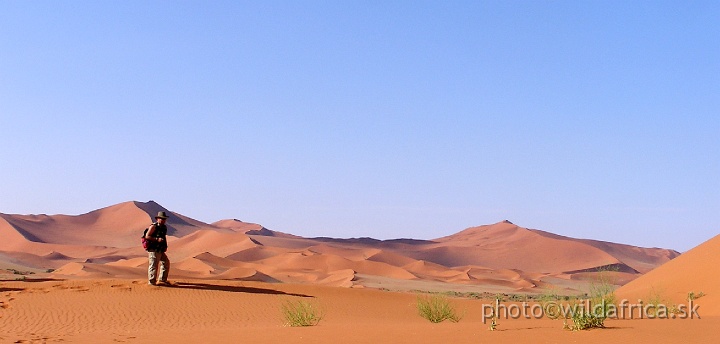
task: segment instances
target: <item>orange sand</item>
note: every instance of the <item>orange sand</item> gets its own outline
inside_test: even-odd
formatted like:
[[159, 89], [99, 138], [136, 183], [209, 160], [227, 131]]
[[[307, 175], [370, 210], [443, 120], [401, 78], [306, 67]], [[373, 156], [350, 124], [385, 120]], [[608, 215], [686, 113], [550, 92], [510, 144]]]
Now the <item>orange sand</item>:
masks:
[[[400, 239], [396, 240], [304, 238], [236, 220], [224, 220], [209, 224], [169, 211], [153, 201], [123, 203], [76, 216], [58, 215], [0, 215], [0, 343], [125, 343], [223, 343], [227, 342], [294, 343], [472, 343], [496, 341], [510, 343], [604, 343], [624, 341], [634, 343], [716, 343], [715, 334], [720, 327], [720, 309], [718, 276], [720, 236], [682, 255], [669, 249], [645, 248], [591, 240], [569, 238], [542, 231], [523, 228], [506, 221], [467, 229], [435, 240]], [[697, 300], [701, 320], [606, 320], [608, 328], [576, 332], [562, 330], [562, 321], [546, 319], [501, 319], [497, 331], [491, 331], [482, 322], [484, 300], [453, 299], [465, 317], [458, 323], [431, 324], [416, 313], [414, 290], [534, 294], [551, 290], [564, 294], [579, 294], [598, 278], [598, 267], [615, 270], [604, 273], [617, 285], [626, 285], [617, 290], [618, 299], [649, 301], [656, 293], [667, 303], [682, 303], [690, 291], [707, 295]], [[147, 255], [140, 246], [139, 236], [159, 210], [173, 214], [168, 221], [172, 287], [155, 287], [146, 285]], [[325, 317], [318, 326], [306, 328], [285, 327], [279, 309], [284, 300], [309, 299], [323, 308]], [[33, 274], [22, 277], [17, 272]]]
[[[35, 282], [6, 281], [0, 283], [0, 343], [111, 343], [115, 342], [138, 343], [221, 343], [230, 342], [287, 343], [477, 343], [485, 342], [531, 343], [715, 343], [720, 324], [720, 316], [689, 320], [606, 320], [607, 328], [575, 332], [563, 330], [561, 321], [544, 319], [500, 319], [497, 331], [489, 332], [489, 325], [482, 322], [482, 300], [452, 299], [457, 308], [465, 314], [460, 322], [433, 324], [417, 315], [415, 305], [416, 295], [365, 289], [289, 284], [271, 284], [260, 282], [238, 282], [207, 280], [178, 280], [176, 287], [155, 287], [146, 285], [144, 280], [115, 279], [55, 280]], [[298, 299], [309, 300], [322, 308], [325, 316], [318, 326], [301, 328], [286, 327], [283, 323], [280, 310], [281, 302]]]

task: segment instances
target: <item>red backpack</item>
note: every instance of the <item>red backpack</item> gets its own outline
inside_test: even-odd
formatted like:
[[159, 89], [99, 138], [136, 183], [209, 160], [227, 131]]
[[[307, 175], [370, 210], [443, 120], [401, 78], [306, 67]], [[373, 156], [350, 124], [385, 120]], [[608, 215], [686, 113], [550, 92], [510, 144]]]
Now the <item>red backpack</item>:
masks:
[[146, 251], [153, 250], [157, 248], [157, 241], [151, 240], [146, 239], [146, 236], [149, 229], [149, 227], [147, 227], [146, 229], [145, 227], [143, 234], [141, 238], [141, 242], [143, 247]]

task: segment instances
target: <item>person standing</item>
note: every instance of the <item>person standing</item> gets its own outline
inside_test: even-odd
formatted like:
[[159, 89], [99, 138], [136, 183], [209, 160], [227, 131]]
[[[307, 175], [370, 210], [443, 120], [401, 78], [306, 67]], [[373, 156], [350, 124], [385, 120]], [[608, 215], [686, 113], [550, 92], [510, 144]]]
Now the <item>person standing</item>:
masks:
[[[157, 284], [169, 285], [168, 280], [167, 281], [170, 265], [169, 259], [166, 253], [168, 247], [167, 242], [167, 229], [166, 222], [168, 217], [164, 211], [160, 211], [155, 218], [156, 221], [146, 230], [145, 238], [148, 242], [147, 250], [149, 259], [148, 274], [148, 285], [159, 285]], [[158, 265], [160, 270], [158, 275]]]

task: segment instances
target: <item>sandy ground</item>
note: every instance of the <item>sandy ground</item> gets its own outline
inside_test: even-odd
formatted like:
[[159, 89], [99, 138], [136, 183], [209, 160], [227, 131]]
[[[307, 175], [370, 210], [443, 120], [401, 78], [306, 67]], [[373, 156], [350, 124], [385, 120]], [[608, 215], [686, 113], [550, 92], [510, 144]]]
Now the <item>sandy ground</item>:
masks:
[[[259, 343], [474, 343], [489, 342], [522, 343], [673, 343], [716, 343], [720, 317], [706, 317], [689, 320], [607, 320], [605, 329], [572, 332], [563, 329], [561, 320], [537, 319], [500, 319], [496, 331], [489, 331], [489, 325], [482, 323], [483, 305], [492, 302], [483, 300], [451, 299], [464, 316], [459, 323], [446, 322], [434, 324], [420, 317], [415, 308], [416, 294], [391, 292], [365, 288], [346, 288], [296, 284], [207, 280], [176, 280], [173, 287], [148, 286], [140, 279], [73, 279], [69, 280], [0, 281], [0, 343], [155, 343], [159, 342], [196, 343], [252, 342]], [[314, 303], [323, 310], [324, 318], [317, 326], [300, 328], [285, 326], [280, 309], [284, 301], [302, 299]]]
[[[559, 236], [552, 233], [520, 227], [507, 221], [471, 228], [434, 240], [399, 239], [395, 240], [303, 238], [237, 220], [223, 220], [209, 225], [174, 212], [169, 220], [172, 287], [158, 287], [146, 285], [147, 254], [139, 244], [139, 236], [158, 211], [169, 211], [153, 201], [123, 203], [79, 215], [0, 215], [0, 343], [158, 343], [215, 343], [238, 342], [276, 343], [478, 343], [482, 342], [533, 343], [604, 343], [624, 341], [631, 343], [717, 343], [716, 333], [720, 325], [720, 305], [717, 278], [720, 247], [720, 235], [682, 255], [672, 250], [640, 247]], [[562, 321], [546, 319], [501, 319], [495, 332], [482, 319], [490, 300], [452, 299], [463, 318], [460, 322], [431, 323], [417, 315], [415, 290], [532, 294], [556, 291], [565, 295], [578, 295], [602, 277], [612, 286], [624, 286], [615, 292], [619, 298], [657, 300], [670, 305], [680, 303], [691, 293], [704, 295], [698, 301], [702, 319], [684, 320], [606, 320], [607, 328], [575, 332], [564, 330]], [[302, 328], [285, 326], [280, 307], [289, 300], [305, 300], [321, 307], [325, 316], [317, 326]]]

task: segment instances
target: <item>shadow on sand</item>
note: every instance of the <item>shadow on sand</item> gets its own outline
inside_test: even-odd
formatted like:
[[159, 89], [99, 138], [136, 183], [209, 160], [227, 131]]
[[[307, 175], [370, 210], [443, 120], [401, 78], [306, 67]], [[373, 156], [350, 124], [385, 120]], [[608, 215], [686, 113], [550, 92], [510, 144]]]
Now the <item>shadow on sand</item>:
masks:
[[208, 290], [231, 292], [244, 293], [279, 295], [285, 295], [301, 297], [313, 297], [313, 296], [301, 294], [288, 293], [281, 291], [270, 289], [240, 286], [216, 285], [212, 284], [183, 282], [176, 282], [167, 287], [185, 289]]
[[[631, 327], [605, 326], [607, 327], [602, 327], [590, 328], [582, 330], [576, 330], [566, 329], [561, 327], [557, 327], [563, 331], [571, 331], [569, 332], [578, 331], [582, 332], [593, 331], [616, 330], [627, 329], [633, 327]], [[515, 331], [530, 330], [547, 329], [547, 326], [536, 326], [534, 327], [521, 327], [517, 328], [497, 329], [494, 331]]]
[[0, 282], [39, 282], [58, 281], [65, 281], [65, 279], [45, 278], [18, 278], [14, 279], [0, 279]]
[[20, 291], [24, 291], [26, 289], [22, 288], [10, 288], [0, 287], [0, 292]]

